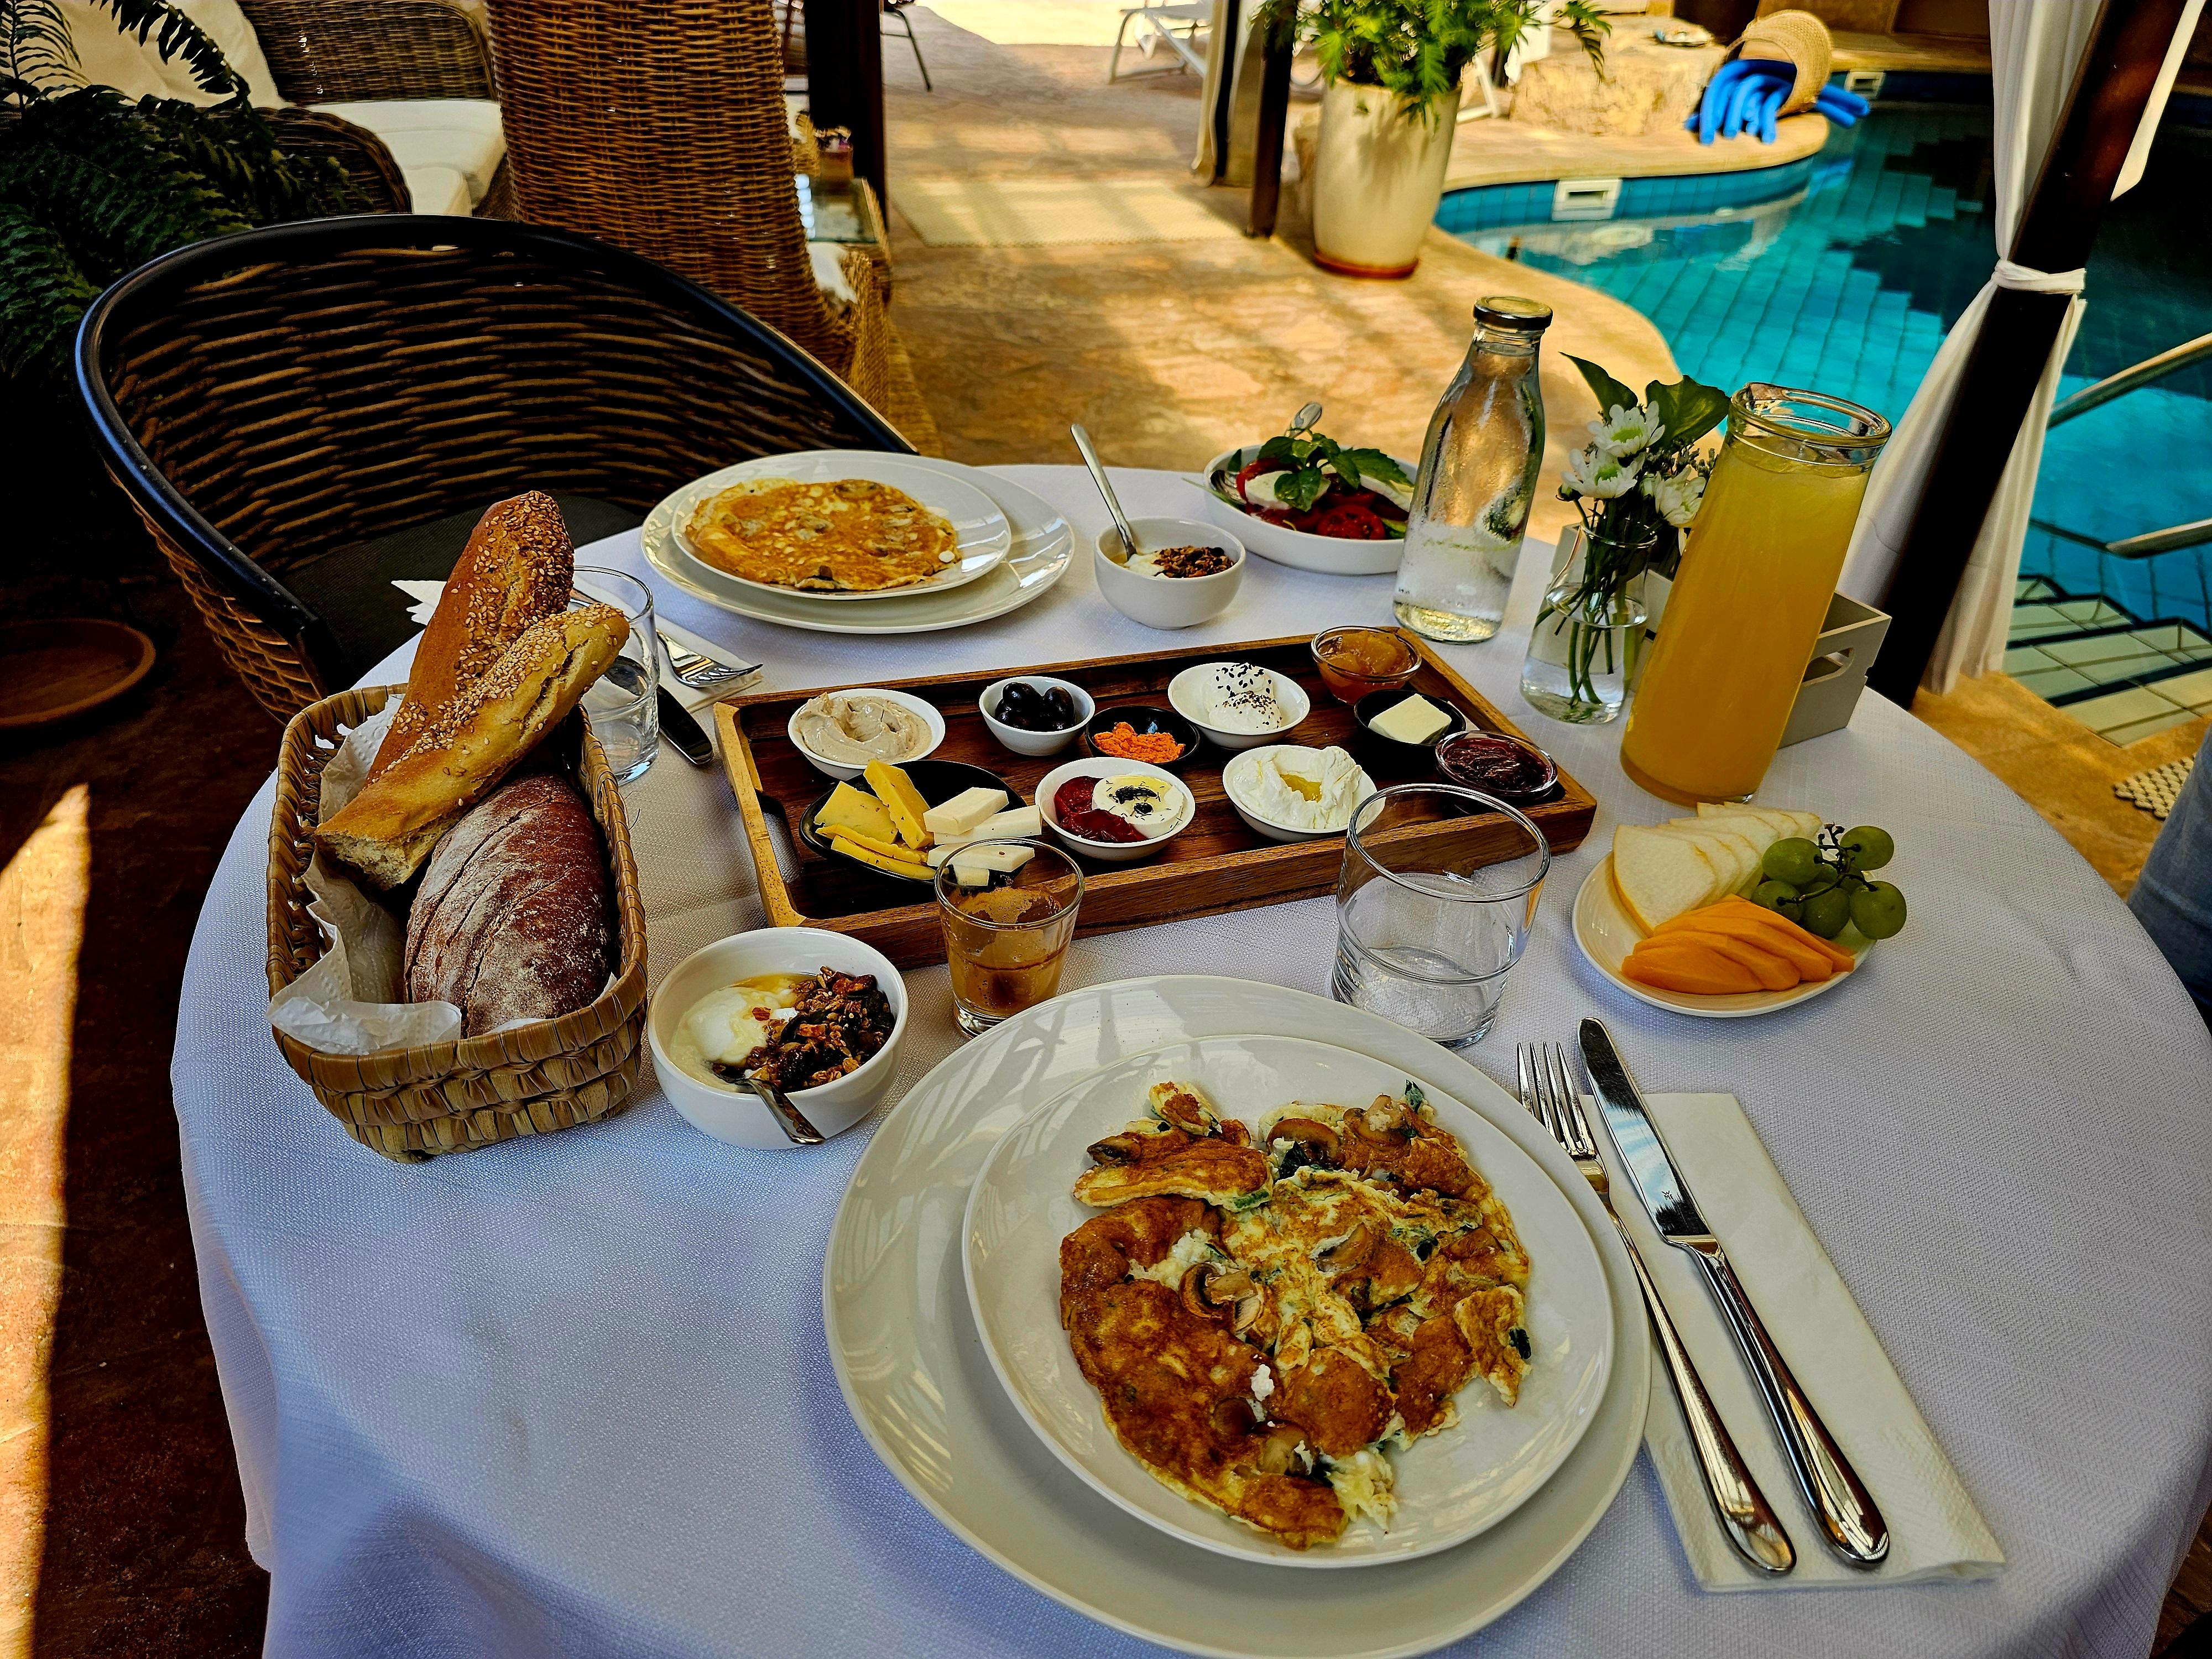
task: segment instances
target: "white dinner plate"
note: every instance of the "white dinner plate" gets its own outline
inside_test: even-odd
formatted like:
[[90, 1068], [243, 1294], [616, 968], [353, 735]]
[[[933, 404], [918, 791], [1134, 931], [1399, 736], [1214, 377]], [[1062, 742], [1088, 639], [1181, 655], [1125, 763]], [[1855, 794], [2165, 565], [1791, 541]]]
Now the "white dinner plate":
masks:
[[[886, 453], [824, 451], [764, 458], [736, 465], [687, 484], [667, 497], [676, 560], [690, 562], [695, 577], [718, 577], [750, 589], [801, 599], [811, 604], [876, 602], [888, 598], [939, 593], [975, 580], [1003, 562], [1012, 542], [1009, 521], [998, 504], [976, 486], [908, 458]], [[750, 579], [721, 569], [702, 556], [686, 532], [690, 520], [702, 503], [732, 484], [750, 479], [787, 479], [806, 483], [865, 479], [900, 489], [951, 523], [957, 535], [956, 558], [944, 571], [923, 581], [890, 589], [863, 592], [802, 590]]]
[[[1757, 1016], [1808, 1000], [1856, 977], [1859, 969], [1818, 981], [1808, 981], [1785, 990], [1702, 995], [1671, 991], [1639, 984], [1622, 975], [1620, 965], [1644, 934], [1621, 906], [1611, 878], [1612, 859], [1608, 853], [1598, 864], [1577, 890], [1573, 910], [1573, 933], [1586, 958], [1620, 990], [1649, 1005], [1700, 1018], [1732, 1018]], [[1848, 926], [1834, 942], [1863, 965], [1873, 943]]]
[[[1639, 1448], [1650, 1387], [1650, 1343], [1640, 1296], [1622, 1248], [1595, 1195], [1542, 1129], [1468, 1063], [1401, 1026], [1323, 998], [1253, 981], [1183, 975], [1129, 980], [1068, 993], [956, 1049], [890, 1110], [864, 1150], [832, 1226], [823, 1270], [825, 1333], [833, 1369], [857, 1425], [893, 1475], [957, 1536], [1033, 1588], [1103, 1623], [1176, 1650], [1252, 1659], [1391, 1659], [1431, 1651], [1516, 1607], [1565, 1560], [1613, 1501]], [[1319, 1581], [1183, 1547], [1098, 1496], [1050, 1453], [1018, 1413], [984, 1356], [963, 1283], [961, 1236], [969, 1187], [995, 1141], [1038, 1106], [1085, 1075], [1133, 1053], [1206, 1036], [1256, 1033], [1306, 1036], [1367, 1054], [1478, 1109], [1547, 1171], [1582, 1218], [1604, 1261], [1615, 1332], [1614, 1361], [1589, 1430], [1553, 1477], [1505, 1522], [1455, 1550]]]
[[1402, 1069], [1364, 1054], [1294, 1036], [1214, 1036], [1131, 1056], [1085, 1079], [1000, 1139], [973, 1184], [963, 1231], [967, 1285], [988, 1356], [1023, 1416], [1066, 1466], [1109, 1500], [1167, 1533], [1219, 1554], [1279, 1567], [1351, 1568], [1411, 1560], [1459, 1544], [1503, 1520], [1544, 1484], [1589, 1426], [1611, 1364], [1613, 1326], [1602, 1265], [1589, 1232], [1552, 1177], [1484, 1117], [1438, 1089], [1422, 1087], [1439, 1126], [1451, 1133], [1506, 1206], [1532, 1264], [1525, 1322], [1534, 1353], [1516, 1405], [1509, 1409], [1480, 1376], [1458, 1393], [1459, 1423], [1386, 1456], [1395, 1467], [1399, 1507], [1387, 1533], [1368, 1519], [1355, 1520], [1336, 1543], [1299, 1551], [1178, 1494], [1159, 1482], [1121, 1445], [1074, 1358], [1059, 1317], [1060, 1240], [1099, 1212], [1073, 1198], [1069, 1186], [1091, 1164], [1085, 1148], [1145, 1115], [1147, 1087], [1163, 1080], [1197, 1085], [1219, 1112], [1257, 1132], [1264, 1116], [1296, 1101], [1362, 1108], [1378, 1096], [1400, 1097], [1411, 1081]]
[[[1073, 562], [1073, 531], [1056, 507], [1025, 487], [961, 464], [928, 457], [890, 457], [973, 486], [996, 503], [1007, 520], [1012, 541], [1005, 559], [976, 580], [948, 592], [895, 592], [861, 605], [824, 605], [801, 594], [747, 583], [708, 568], [681, 551], [674, 537], [676, 495], [664, 500], [647, 516], [641, 532], [643, 552], [653, 568], [678, 586], [720, 610], [765, 623], [811, 631], [865, 635], [928, 632], [967, 626], [1012, 611], [1037, 599], [1056, 584]], [[781, 466], [829, 457], [832, 462], [848, 459], [856, 452], [820, 451], [775, 459]]]

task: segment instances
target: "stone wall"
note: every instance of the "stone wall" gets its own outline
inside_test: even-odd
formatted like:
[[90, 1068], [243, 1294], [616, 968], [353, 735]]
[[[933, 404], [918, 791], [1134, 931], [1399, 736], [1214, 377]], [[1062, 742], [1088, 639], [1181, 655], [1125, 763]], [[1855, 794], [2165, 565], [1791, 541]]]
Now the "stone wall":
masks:
[[1565, 31], [1554, 31], [1550, 55], [1524, 66], [1512, 95], [1510, 114], [1513, 120], [1589, 136], [1635, 137], [1678, 127], [1696, 107], [1705, 85], [1725, 56], [1722, 45], [1690, 48], [1662, 46], [1646, 34], [1631, 37], [1632, 21], [1621, 20], [1607, 44], [1602, 76]]

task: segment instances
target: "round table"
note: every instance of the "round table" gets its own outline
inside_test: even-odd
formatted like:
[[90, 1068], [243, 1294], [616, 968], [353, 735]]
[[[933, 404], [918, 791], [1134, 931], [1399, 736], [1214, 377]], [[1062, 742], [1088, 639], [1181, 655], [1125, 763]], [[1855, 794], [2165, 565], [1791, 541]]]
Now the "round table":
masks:
[[[412, 1167], [390, 1164], [350, 1141], [279, 1058], [264, 1021], [264, 872], [270, 790], [242, 818], [208, 894], [183, 985], [173, 1079], [201, 1283], [246, 1495], [252, 1552], [271, 1573], [271, 1655], [1042, 1655], [1157, 1651], [1090, 1623], [1003, 1574], [938, 1526], [869, 1454], [832, 1381], [820, 1320], [819, 1267], [834, 1206], [873, 1122], [805, 1154], [745, 1152], [696, 1134], [655, 1090], [608, 1123]], [[1677, 810], [1629, 786], [1614, 763], [1619, 727], [1571, 728], [1535, 716], [1515, 689], [1546, 548], [1525, 558], [1504, 634], [1450, 659], [1598, 797], [1595, 832], [1557, 867], [1495, 1032], [1470, 1058], [1507, 1079], [1515, 1041], [1568, 1038], [1580, 1014], [1602, 1013], [1651, 1087], [1735, 1092], [2009, 1559], [1991, 1581], [1794, 1594], [1706, 1595], [1689, 1576], [1647, 1460], [1577, 1554], [1527, 1602], [1463, 1647], [1492, 1655], [2140, 1655], [2207, 1493], [2212, 1401], [2212, 1043], [2181, 986], [2112, 892], [2018, 797], [1941, 737], [1870, 693], [1847, 729], [1782, 751], [1762, 797], [1891, 829], [1913, 921], [1841, 994], [1756, 1021], [1696, 1021], [1632, 1003], [1583, 961], [1567, 931], [1572, 895], [1621, 822], [1659, 822]], [[1087, 546], [1104, 514], [1079, 468], [1007, 468], [1077, 526], [1077, 562], [1060, 586], [1028, 608], [971, 630], [884, 640], [794, 634], [730, 618], [657, 584], [668, 620], [766, 661], [765, 688], [795, 688], [1287, 635], [1388, 616], [1390, 579], [1333, 580], [1255, 561], [1238, 603], [1207, 628], [1164, 636], [1121, 618], [1096, 592]], [[709, 940], [764, 921], [726, 783], [666, 750], [629, 798], [657, 972]], [[1330, 903], [1319, 899], [1078, 941], [1069, 984], [1199, 969], [1323, 990], [1334, 928]], [[957, 1042], [943, 969], [908, 975], [915, 1020], [902, 1082], [915, 1080]], [[1130, 512], [1190, 511], [1190, 487], [1171, 474], [1118, 474]], [[583, 562], [644, 569], [635, 533], [586, 549]], [[404, 653], [370, 679], [404, 678]]]

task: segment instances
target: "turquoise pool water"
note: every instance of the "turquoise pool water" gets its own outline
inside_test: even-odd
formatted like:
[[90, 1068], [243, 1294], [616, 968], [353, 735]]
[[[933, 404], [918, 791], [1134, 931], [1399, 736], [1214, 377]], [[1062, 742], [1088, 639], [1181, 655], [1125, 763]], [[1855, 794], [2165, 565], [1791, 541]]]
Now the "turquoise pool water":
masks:
[[[1986, 277], [1991, 261], [1989, 110], [1900, 103], [1881, 105], [1855, 129], [1834, 131], [1819, 155], [1788, 167], [1716, 178], [1626, 181], [1614, 217], [1601, 222], [1550, 222], [1551, 186], [1498, 186], [1447, 197], [1437, 222], [1475, 246], [1603, 289], [1652, 319], [1685, 371], [1730, 391], [1754, 378], [1817, 388], [1900, 417], [1943, 336]], [[2062, 593], [2104, 595], [2116, 609], [2115, 627], [2175, 618], [2212, 634], [2212, 591], [2203, 549], [2123, 562], [2089, 545], [2212, 515], [2212, 367], [2203, 366], [2052, 430], [2040, 477], [2032, 532], [2022, 568]], [[2212, 328], [2212, 271], [2199, 183], [2212, 163], [2212, 135], [2168, 118], [2142, 185], [2114, 204], [2089, 264], [2088, 310], [2069, 359], [2062, 395]]]

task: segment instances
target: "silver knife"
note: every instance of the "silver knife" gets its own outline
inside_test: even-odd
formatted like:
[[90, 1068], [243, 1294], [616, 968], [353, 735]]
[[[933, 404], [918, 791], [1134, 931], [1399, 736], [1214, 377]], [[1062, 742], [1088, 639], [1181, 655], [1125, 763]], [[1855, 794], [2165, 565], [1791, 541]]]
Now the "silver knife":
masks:
[[702, 727], [664, 685], [658, 690], [659, 729], [692, 764], [703, 768], [712, 764], [713, 750], [711, 741]]
[[1696, 1259], [1758, 1383], [1778, 1428], [1803, 1498], [1817, 1516], [1832, 1551], [1850, 1565], [1870, 1569], [1885, 1560], [1890, 1546], [1887, 1524], [1868, 1491], [1822, 1423], [1772, 1340], [1666, 1150], [1607, 1029], [1593, 1018], [1580, 1022], [1579, 1042], [1589, 1078], [1619, 1155], [1663, 1240]]

